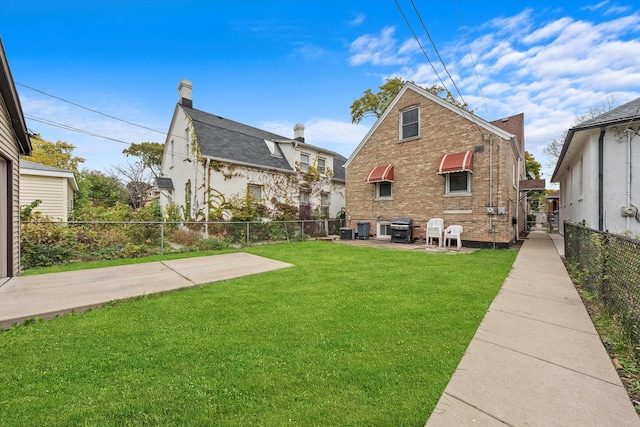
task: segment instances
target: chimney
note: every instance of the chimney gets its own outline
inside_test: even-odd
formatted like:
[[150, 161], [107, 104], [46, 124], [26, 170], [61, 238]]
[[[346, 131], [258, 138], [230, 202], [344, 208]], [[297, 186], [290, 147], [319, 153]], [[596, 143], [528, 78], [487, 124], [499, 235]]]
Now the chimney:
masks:
[[294, 140], [296, 140], [303, 143], [305, 142], [304, 133], [304, 129], [305, 129], [304, 125], [300, 124], [296, 124], [293, 129], [294, 131]]
[[186, 79], [182, 79], [178, 86], [179, 95], [179, 99], [178, 103], [182, 105], [187, 107], [192, 108], [192, 89], [193, 87], [192, 82]]

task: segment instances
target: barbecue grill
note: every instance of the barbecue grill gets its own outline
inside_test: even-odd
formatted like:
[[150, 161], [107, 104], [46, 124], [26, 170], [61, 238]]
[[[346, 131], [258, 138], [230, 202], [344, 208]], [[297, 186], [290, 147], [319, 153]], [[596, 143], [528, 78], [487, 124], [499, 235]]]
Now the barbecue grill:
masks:
[[391, 233], [391, 242], [400, 243], [412, 243], [413, 239], [412, 237], [413, 227], [413, 219], [409, 218], [397, 218], [392, 221], [390, 225]]

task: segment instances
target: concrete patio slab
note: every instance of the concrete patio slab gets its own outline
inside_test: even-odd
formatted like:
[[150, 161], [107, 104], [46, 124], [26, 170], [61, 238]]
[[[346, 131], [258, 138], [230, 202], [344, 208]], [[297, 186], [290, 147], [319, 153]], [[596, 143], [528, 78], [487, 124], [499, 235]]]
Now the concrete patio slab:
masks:
[[188, 258], [183, 259], [68, 272], [47, 274], [12, 278], [0, 286], [0, 329], [5, 329], [36, 317], [47, 319], [73, 312], [77, 313], [116, 300], [121, 300], [224, 280], [292, 266], [286, 263], [245, 253], [233, 253], [212, 256]]

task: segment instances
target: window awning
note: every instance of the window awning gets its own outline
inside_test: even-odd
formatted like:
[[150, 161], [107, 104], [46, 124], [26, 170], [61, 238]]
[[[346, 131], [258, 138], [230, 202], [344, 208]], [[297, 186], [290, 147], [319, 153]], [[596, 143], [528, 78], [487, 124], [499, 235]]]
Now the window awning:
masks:
[[437, 164], [436, 173], [439, 174], [444, 174], [458, 172], [473, 172], [473, 151], [462, 151], [464, 152], [446, 154], [441, 157]]
[[386, 182], [394, 182], [394, 166], [390, 164], [386, 165], [378, 166], [372, 169], [368, 175], [366, 179], [367, 183]]

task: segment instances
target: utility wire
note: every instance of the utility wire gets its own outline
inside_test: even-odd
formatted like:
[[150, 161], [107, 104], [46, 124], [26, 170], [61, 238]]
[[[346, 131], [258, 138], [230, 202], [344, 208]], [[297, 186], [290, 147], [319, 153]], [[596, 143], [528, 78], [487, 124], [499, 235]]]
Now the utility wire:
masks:
[[429, 63], [432, 69], [438, 78], [438, 79], [446, 91], [450, 93], [445, 84], [441, 78], [427, 54], [419, 39], [413, 29], [397, 0], [393, 0], [405, 21], [412, 34], [414, 38], [417, 42], [425, 57]]
[[116, 120], [138, 127], [158, 133], [165, 135], [167, 133], [148, 127], [107, 114], [99, 111], [65, 99], [45, 92], [36, 88], [16, 82], [17, 85], [24, 87], [42, 94], [67, 103], [94, 113]]
[[[410, 0], [415, 12], [419, 19], [421, 24], [425, 31], [437, 55], [439, 60], [448, 76], [450, 80], [454, 86], [461, 100], [464, 105], [468, 105], [464, 99], [455, 81], [446, 66], [436, 46], [434, 41], [431, 36], [413, 0]], [[472, 112], [470, 111], [471, 119], [476, 126], [480, 134], [484, 139], [484, 135], [477, 122]], [[451, 93], [445, 86], [445, 89], [450, 95]], [[397, 0], [393, 0], [397, 3], [398, 5]], [[413, 29], [411, 29], [411, 30], [413, 34]], [[441, 83], [443, 81], [440, 79]]]
[[489, 114], [489, 112], [484, 95], [482, 89], [477, 71], [469, 41], [465, 27], [462, 20], [462, 17], [457, 0], [455, 0], [455, 3], [458, 14], [459, 19], [464, 36], [465, 40], [469, 53], [470, 58], [476, 79], [477, 85], [482, 98], [484, 107], [485, 107], [485, 111]]
[[42, 123], [47, 125], [52, 126], [71, 131], [83, 134], [90, 136], [109, 140], [125, 144], [130, 146], [133, 143], [102, 135], [101, 135], [85, 130], [73, 127], [72, 126], [59, 123], [46, 119], [37, 117], [29, 114], [25, 114], [25, 117], [36, 122]]

